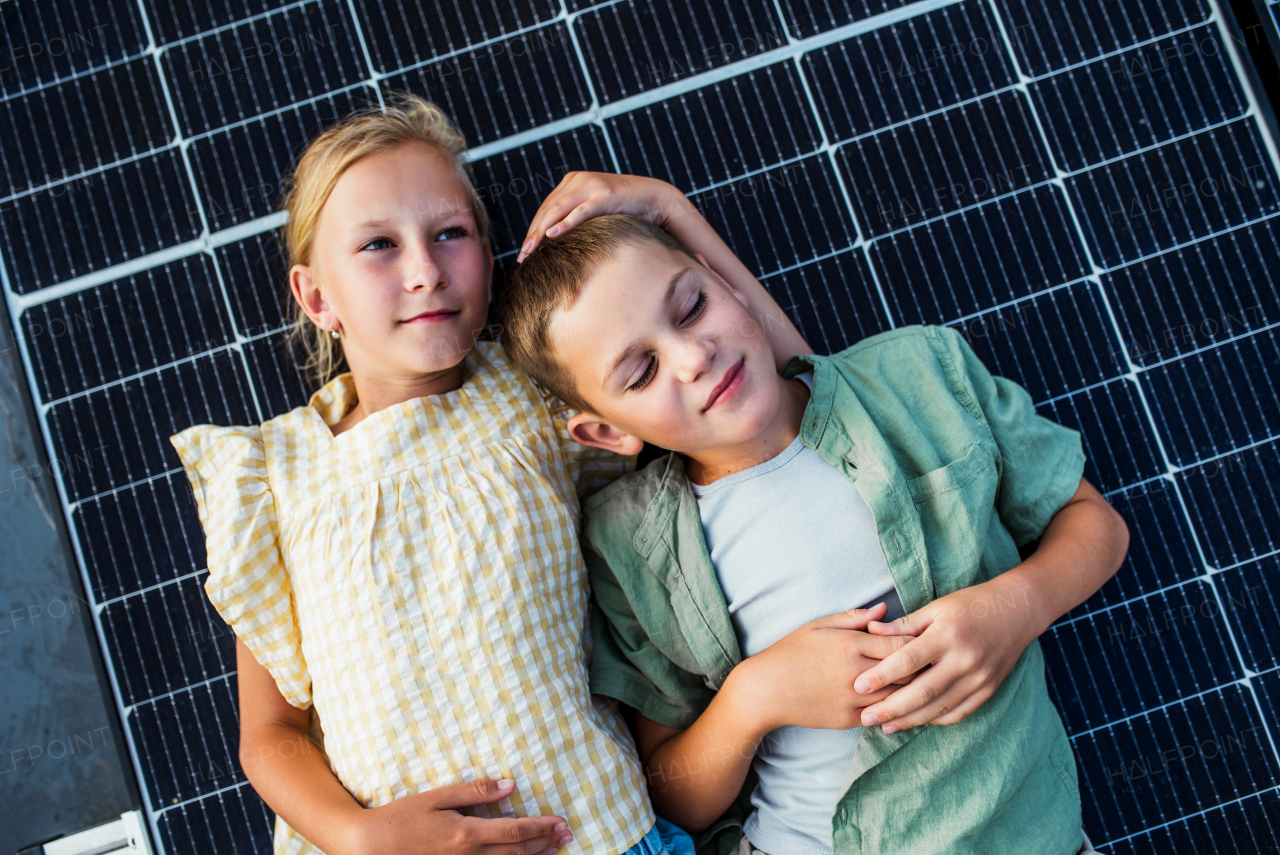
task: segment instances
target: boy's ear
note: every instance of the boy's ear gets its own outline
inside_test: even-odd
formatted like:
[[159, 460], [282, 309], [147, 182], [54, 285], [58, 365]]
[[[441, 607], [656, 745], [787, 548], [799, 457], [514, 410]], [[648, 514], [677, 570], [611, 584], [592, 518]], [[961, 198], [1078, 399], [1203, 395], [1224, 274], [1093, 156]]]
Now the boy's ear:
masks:
[[644, 446], [643, 440], [622, 431], [600, 417], [590, 413], [580, 412], [569, 419], [567, 427], [572, 437], [581, 444], [613, 452], [622, 455], [637, 455]]
[[714, 269], [708, 263], [704, 257], [699, 253], [695, 252], [694, 256], [724, 287], [737, 299], [746, 307], [750, 309], [750, 304], [746, 295], [735, 288]]
[[337, 329], [340, 324], [331, 307], [325, 299], [317, 283], [309, 266], [296, 264], [289, 271], [290, 290], [309, 318], [322, 329], [329, 330]]

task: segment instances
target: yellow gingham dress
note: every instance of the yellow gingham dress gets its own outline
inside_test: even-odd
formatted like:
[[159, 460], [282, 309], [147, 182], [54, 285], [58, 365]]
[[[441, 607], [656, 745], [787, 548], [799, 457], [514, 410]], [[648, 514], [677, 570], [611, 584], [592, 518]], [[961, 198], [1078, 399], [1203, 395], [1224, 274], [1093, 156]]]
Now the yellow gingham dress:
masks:
[[[466, 359], [468, 376], [458, 391], [407, 401], [373, 414], [335, 438], [329, 428], [357, 403], [349, 373], [332, 380], [301, 407], [256, 427], [194, 426], [172, 437], [194, 490], [207, 540], [209, 576], [204, 586], [214, 606], [275, 680], [292, 706], [316, 709], [324, 732], [324, 750], [337, 777], [361, 804], [372, 807], [433, 787], [483, 778], [516, 779], [516, 791], [492, 816], [562, 815], [575, 835], [568, 851], [617, 855], [639, 841], [655, 820], [632, 743], [614, 703], [589, 695], [586, 665], [590, 646], [587, 579], [578, 544], [579, 497], [628, 469], [632, 460], [585, 448], [570, 439], [565, 424], [572, 411], [537, 388], [494, 343], [478, 342]], [[278, 818], [273, 848], [277, 854], [319, 851]]]

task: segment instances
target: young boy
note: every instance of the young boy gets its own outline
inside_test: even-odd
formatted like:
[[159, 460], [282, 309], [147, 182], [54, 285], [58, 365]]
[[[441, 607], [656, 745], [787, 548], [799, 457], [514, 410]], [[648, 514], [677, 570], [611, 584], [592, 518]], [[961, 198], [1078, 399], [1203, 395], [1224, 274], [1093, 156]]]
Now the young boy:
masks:
[[[913, 326], [874, 336], [834, 356], [794, 356], [779, 376], [769, 344], [744, 297], [660, 229], [627, 216], [594, 219], [540, 245], [510, 276], [499, 307], [504, 346], [514, 361], [580, 412], [568, 425], [579, 443], [635, 455], [647, 441], [670, 452], [587, 500], [582, 541], [596, 602], [591, 688], [635, 708], [636, 739], [657, 812], [696, 834], [700, 855], [815, 853], [1068, 855], [1092, 849], [1083, 837], [1074, 757], [1047, 691], [1037, 635], [1110, 578], [1128, 550], [1126, 524], [1084, 478], [1080, 434], [1037, 416], [1024, 389], [989, 374], [955, 330]], [[887, 624], [886, 611], [907, 615]]]

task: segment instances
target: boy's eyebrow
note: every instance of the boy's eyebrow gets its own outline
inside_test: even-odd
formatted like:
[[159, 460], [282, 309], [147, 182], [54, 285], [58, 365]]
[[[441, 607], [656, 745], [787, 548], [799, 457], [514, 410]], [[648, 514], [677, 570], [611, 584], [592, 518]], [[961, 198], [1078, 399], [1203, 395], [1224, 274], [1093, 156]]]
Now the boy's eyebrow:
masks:
[[[602, 389], [607, 389], [611, 379], [622, 364], [634, 354], [639, 346], [633, 344], [625, 349], [622, 354], [618, 357], [606, 373], [602, 383]], [[674, 295], [676, 289], [683, 278], [692, 270], [691, 266], [686, 266], [676, 273], [670, 281], [663, 298], [664, 307], [668, 304]]]

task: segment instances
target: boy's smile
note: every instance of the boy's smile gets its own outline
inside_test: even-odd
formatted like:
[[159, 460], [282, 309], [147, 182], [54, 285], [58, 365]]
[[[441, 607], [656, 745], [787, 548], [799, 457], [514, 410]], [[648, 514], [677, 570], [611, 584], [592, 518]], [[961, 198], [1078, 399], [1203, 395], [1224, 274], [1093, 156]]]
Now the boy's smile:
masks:
[[745, 373], [744, 368], [745, 358], [731, 367], [717, 386], [713, 390], [703, 411], [704, 412], [721, 403], [731, 400], [741, 386]]
[[710, 269], [686, 255], [658, 245], [623, 246], [596, 266], [571, 307], [556, 312], [549, 326], [557, 360], [571, 372], [579, 393], [596, 412], [575, 417], [570, 426], [581, 442], [633, 454], [643, 440], [691, 457], [690, 478], [703, 466], [725, 475], [779, 453], [796, 436], [807, 393], [778, 377], [767, 337], [742, 296]]

